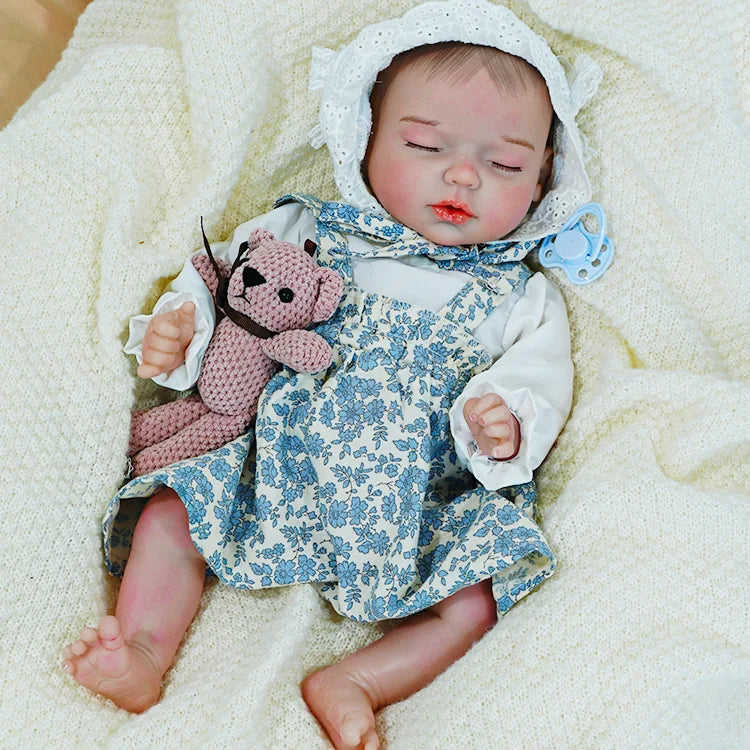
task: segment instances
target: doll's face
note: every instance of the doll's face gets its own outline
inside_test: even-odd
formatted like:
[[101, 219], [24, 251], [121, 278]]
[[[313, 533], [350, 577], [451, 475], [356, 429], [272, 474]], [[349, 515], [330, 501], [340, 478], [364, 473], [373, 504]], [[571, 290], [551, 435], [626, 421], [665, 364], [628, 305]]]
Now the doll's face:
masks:
[[523, 220], [532, 202], [539, 201], [553, 155], [547, 143], [553, 111], [545, 85], [532, 82], [525, 91], [511, 94], [500, 90], [483, 67], [467, 80], [459, 83], [429, 77], [422, 71], [408, 64], [394, 76], [384, 94], [364, 165], [371, 190], [382, 206], [397, 220], [439, 245], [464, 245], [498, 240], [513, 231]]

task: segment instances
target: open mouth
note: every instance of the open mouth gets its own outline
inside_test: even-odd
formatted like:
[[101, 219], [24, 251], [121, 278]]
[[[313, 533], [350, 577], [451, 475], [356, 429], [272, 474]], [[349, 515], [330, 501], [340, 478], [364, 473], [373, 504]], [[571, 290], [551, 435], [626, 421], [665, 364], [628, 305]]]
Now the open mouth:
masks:
[[474, 216], [467, 205], [465, 203], [453, 201], [444, 201], [437, 204], [430, 204], [435, 215], [439, 220], [449, 222], [455, 224], [460, 224], [464, 223]]

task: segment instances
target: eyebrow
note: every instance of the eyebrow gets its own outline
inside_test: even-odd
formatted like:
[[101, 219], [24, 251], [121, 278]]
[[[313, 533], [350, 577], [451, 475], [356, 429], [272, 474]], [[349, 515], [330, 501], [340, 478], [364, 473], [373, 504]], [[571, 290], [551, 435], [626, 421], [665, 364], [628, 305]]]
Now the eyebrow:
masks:
[[[503, 135], [499, 137], [504, 141], [524, 147], [535, 152], [535, 147], [529, 142], [524, 139], [511, 136]], [[400, 122], [413, 122], [431, 126], [437, 126], [441, 124], [439, 121], [433, 120], [428, 120], [420, 117], [408, 115], [410, 116], [401, 117]]]
[[423, 124], [431, 126], [436, 126], [441, 124], [439, 121], [429, 120], [415, 116], [406, 116], [401, 118], [400, 122], [414, 122]]
[[530, 143], [522, 138], [518, 138], [509, 136], [502, 135], [501, 139], [509, 143], [515, 144], [529, 149], [535, 152], [535, 147]]

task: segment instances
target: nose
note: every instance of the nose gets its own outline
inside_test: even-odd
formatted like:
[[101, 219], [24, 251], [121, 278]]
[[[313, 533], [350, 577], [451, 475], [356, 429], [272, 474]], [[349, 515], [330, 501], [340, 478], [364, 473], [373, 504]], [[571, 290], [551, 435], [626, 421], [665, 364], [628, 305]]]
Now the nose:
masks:
[[480, 185], [480, 179], [476, 170], [470, 162], [465, 161], [448, 167], [444, 174], [444, 181], [448, 184], [457, 185], [471, 189], [477, 189]]

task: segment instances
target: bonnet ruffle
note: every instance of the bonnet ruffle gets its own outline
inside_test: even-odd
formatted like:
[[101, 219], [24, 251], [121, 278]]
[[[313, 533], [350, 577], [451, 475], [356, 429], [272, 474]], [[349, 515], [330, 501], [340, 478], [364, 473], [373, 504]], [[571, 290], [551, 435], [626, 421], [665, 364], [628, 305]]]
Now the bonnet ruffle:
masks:
[[522, 58], [535, 67], [544, 77], [558, 121], [554, 135], [554, 160], [550, 187], [540, 203], [508, 240], [532, 240], [557, 232], [578, 206], [591, 200], [591, 187], [585, 168], [589, 153], [575, 120], [577, 113], [596, 93], [602, 77], [600, 67], [587, 55], [579, 55], [569, 75], [544, 39], [519, 20], [509, 9], [484, 0], [433, 0], [411, 9], [401, 18], [391, 19], [366, 27], [352, 42], [337, 51], [317, 47], [313, 49], [309, 89], [321, 91], [319, 122], [310, 134], [313, 147], [327, 146], [332, 157], [335, 181], [344, 200], [357, 208], [380, 215], [388, 215], [368, 190], [361, 176], [360, 165], [365, 155], [371, 127], [370, 93], [379, 71], [387, 67], [395, 55], [425, 44], [454, 41], [494, 47]]

